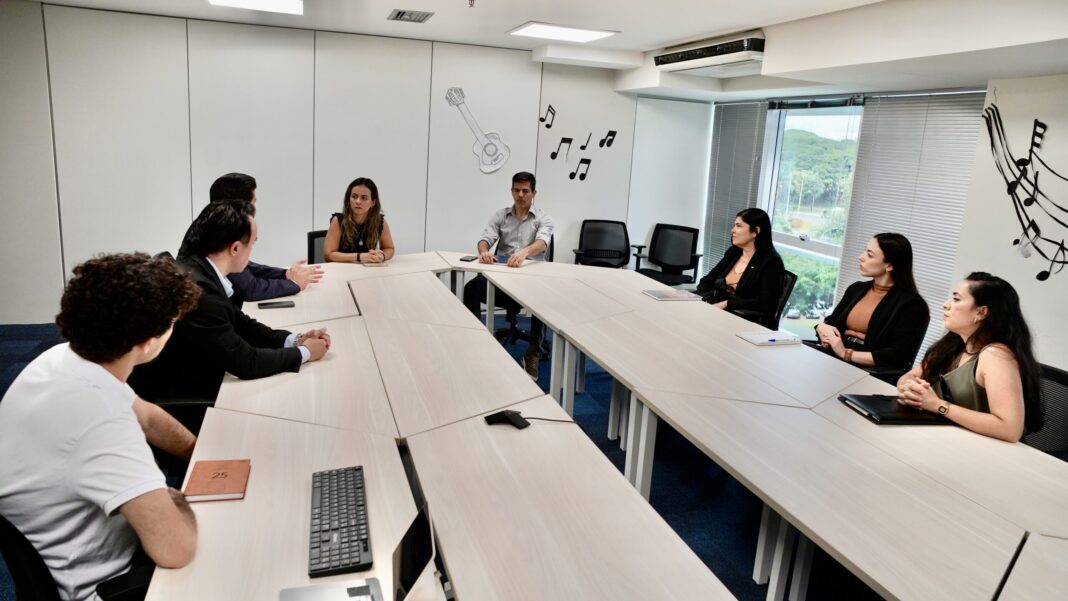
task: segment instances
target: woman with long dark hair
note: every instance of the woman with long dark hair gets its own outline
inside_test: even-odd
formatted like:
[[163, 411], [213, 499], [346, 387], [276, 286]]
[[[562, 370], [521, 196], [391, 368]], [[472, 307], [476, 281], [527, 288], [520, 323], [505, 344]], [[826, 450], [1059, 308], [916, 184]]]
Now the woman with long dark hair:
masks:
[[720, 262], [698, 283], [697, 292], [707, 302], [718, 308], [733, 312], [742, 311], [752, 311], [757, 315], [753, 320], [773, 328], [778, 326], [772, 322], [783, 290], [784, 264], [773, 244], [770, 218], [764, 210], [748, 207], [737, 214], [731, 230], [732, 247], [728, 248]]
[[879, 233], [871, 239], [858, 259], [860, 274], [873, 279], [850, 284], [834, 311], [814, 327], [821, 346], [842, 360], [862, 366], [907, 370], [911, 368], [929, 322], [929, 312], [926, 304], [919, 294], [913, 276], [913, 254], [911, 244], [905, 236], [895, 233]]
[[927, 411], [936, 411], [960, 425], [977, 433], [1012, 442], [1018, 441], [1023, 434], [1040, 430], [1044, 420], [1040, 391], [1040, 371], [1032, 351], [1032, 337], [1021, 310], [1018, 294], [1007, 281], [983, 272], [974, 272], [956, 285], [943, 308], [943, 318], [947, 333], [928, 350], [921, 364], [904, 375], [898, 382], [899, 403]]
[[325, 260], [334, 262], [379, 263], [390, 260], [394, 253], [394, 245], [390, 229], [381, 210], [381, 204], [376, 184], [369, 178], [360, 177], [352, 181], [346, 190], [342, 213], [334, 213], [330, 221], [323, 247]]

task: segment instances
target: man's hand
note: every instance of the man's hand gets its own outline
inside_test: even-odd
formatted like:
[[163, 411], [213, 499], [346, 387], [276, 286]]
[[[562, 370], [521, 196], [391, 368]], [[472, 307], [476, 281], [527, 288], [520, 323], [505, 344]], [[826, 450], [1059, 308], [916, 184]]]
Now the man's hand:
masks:
[[514, 268], [516, 267], [520, 267], [526, 259], [528, 254], [523, 250], [519, 250], [514, 253], [508, 258], [507, 265]]
[[479, 263], [490, 264], [496, 263], [496, 257], [487, 250], [479, 252]]
[[306, 260], [302, 259], [293, 263], [290, 268], [286, 270], [286, 278], [297, 284], [302, 291], [310, 284], [319, 282], [322, 278], [323, 272], [321, 267], [317, 265], [310, 266], [306, 265]]
[[327, 350], [327, 344], [324, 340], [317, 338], [310, 338], [302, 341], [299, 346], [303, 346], [309, 350], [310, 354], [309, 361], [316, 361], [322, 358], [325, 354]]
[[298, 339], [298, 344], [304, 340], [313, 339], [318, 339], [323, 341], [329, 349], [331, 342], [330, 337], [325, 327], [320, 329], [312, 329], [300, 335]]

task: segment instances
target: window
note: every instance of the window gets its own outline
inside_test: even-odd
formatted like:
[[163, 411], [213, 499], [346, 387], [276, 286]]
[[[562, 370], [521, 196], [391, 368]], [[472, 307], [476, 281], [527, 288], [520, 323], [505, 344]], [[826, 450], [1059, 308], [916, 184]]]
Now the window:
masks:
[[766, 131], [764, 164], [768, 166], [761, 182], [762, 204], [772, 218], [774, 241], [788, 270], [796, 274], [798, 279], [779, 326], [807, 338], [814, 338], [813, 327], [833, 306], [852, 189], [862, 111], [861, 106], [838, 106], [822, 108], [792, 108], [769, 110]]

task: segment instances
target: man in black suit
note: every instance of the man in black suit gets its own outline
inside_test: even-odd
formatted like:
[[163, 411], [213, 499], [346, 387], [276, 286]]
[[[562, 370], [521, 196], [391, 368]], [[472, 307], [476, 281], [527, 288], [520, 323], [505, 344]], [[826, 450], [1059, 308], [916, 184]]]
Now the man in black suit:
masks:
[[176, 322], [171, 341], [155, 361], [137, 368], [130, 379], [130, 384], [141, 397], [151, 401], [182, 400], [214, 401], [226, 371], [241, 379], [256, 379], [284, 372], [298, 372], [302, 363], [320, 359], [329, 347], [330, 339], [325, 330], [311, 330], [300, 335], [283, 330], [275, 330], [259, 323], [236, 308], [229, 298], [233, 293], [233, 288], [226, 275], [245, 270], [257, 235], [254, 205], [246, 201], [235, 200], [209, 203], [189, 228], [186, 238], [188, 253], [177, 261], [190, 272], [202, 291], [197, 307]]

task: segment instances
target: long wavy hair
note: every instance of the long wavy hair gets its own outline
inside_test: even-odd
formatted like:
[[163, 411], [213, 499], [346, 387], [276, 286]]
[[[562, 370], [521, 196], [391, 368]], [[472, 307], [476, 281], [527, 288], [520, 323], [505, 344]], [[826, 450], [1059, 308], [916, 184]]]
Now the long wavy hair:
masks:
[[384, 221], [378, 189], [375, 183], [370, 178], [360, 177], [352, 181], [348, 186], [344, 197], [341, 224], [341, 246], [355, 246], [357, 241], [356, 237], [357, 225], [352, 212], [350, 200], [352, 190], [358, 186], [364, 186], [369, 189], [373, 203], [367, 215], [367, 219], [363, 225], [364, 241], [369, 249], [374, 249], [378, 247]]
[[913, 252], [910, 241], [903, 235], [896, 233], [880, 233], [873, 236], [884, 256], [884, 262], [892, 265], [894, 269], [890, 273], [895, 285], [902, 289], [906, 290], [919, 297], [919, 293], [913, 275]]
[[[988, 311], [986, 318], [980, 321], [978, 330], [971, 336], [972, 348], [979, 350], [990, 344], [1000, 343], [1009, 348], [1014, 356], [1019, 368], [1023, 391], [1025, 410], [1025, 432], [1036, 432], [1042, 428], [1044, 421], [1044, 413], [1041, 395], [1039, 366], [1033, 355], [1031, 333], [1022, 313], [1018, 294], [1012, 286], [1003, 279], [984, 272], [973, 272], [965, 277], [976, 307], [987, 307]], [[966, 350], [966, 344], [961, 336], [948, 331], [940, 340], [930, 347], [922, 362], [922, 379], [932, 383], [952, 369], [953, 360]]]

